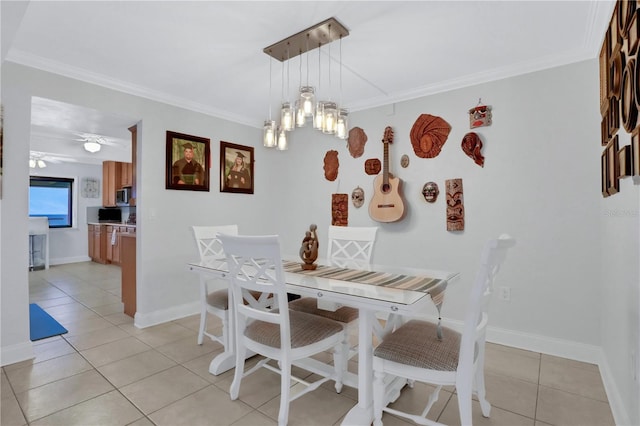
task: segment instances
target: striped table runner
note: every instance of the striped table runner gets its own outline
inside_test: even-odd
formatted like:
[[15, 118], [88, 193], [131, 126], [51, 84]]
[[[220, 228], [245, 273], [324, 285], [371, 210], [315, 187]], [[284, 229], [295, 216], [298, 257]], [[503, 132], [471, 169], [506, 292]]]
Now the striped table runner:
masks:
[[285, 272], [299, 273], [308, 275], [345, 281], [386, 287], [391, 288], [424, 292], [430, 295], [436, 307], [440, 308], [444, 297], [444, 291], [446, 288], [446, 280], [422, 276], [413, 276], [401, 274], [350, 269], [332, 266], [322, 265], [318, 265], [315, 270], [303, 270], [299, 262], [287, 261], [283, 261], [283, 268]]
[[304, 270], [299, 262], [287, 261], [283, 261], [283, 268], [284, 272], [299, 273], [314, 276], [364, 284], [373, 285], [406, 290], [419, 291], [429, 294], [438, 312], [437, 337], [441, 341], [443, 336], [441, 322], [441, 310], [448, 281], [444, 280], [421, 276], [413, 276], [401, 274], [371, 271], [367, 271], [323, 265], [318, 265], [315, 270]]

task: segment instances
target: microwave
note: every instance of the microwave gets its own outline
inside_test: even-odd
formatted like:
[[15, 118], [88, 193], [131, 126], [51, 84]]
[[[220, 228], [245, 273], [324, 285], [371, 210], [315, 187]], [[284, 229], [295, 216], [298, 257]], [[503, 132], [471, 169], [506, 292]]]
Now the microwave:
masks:
[[129, 201], [131, 197], [131, 188], [129, 187], [125, 187], [116, 191], [116, 205], [121, 206], [127, 206], [129, 205]]

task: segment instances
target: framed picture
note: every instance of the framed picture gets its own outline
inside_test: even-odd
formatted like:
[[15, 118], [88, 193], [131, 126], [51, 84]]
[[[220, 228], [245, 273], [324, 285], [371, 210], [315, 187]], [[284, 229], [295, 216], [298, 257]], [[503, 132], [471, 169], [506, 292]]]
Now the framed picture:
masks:
[[601, 192], [604, 199], [610, 195], [608, 191], [609, 185], [609, 181], [608, 166], [609, 160], [607, 155], [609, 151], [608, 149], [604, 149], [601, 155]]
[[201, 191], [209, 191], [210, 151], [210, 139], [167, 131], [166, 136], [166, 189], [188, 190]]
[[631, 145], [631, 176], [640, 176], [640, 132], [636, 132], [632, 134]]
[[609, 195], [614, 195], [620, 191], [619, 180], [618, 147], [618, 136], [615, 136], [609, 143], [606, 148], [608, 161], [607, 167], [608, 173], [608, 188], [607, 188]]
[[221, 141], [220, 144], [220, 191], [223, 192], [254, 194], [254, 148]]

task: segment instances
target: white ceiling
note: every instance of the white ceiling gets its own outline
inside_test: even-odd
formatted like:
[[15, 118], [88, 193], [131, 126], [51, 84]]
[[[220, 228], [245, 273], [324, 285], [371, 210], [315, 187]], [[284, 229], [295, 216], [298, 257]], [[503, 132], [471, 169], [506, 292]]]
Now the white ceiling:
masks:
[[[322, 48], [320, 62], [322, 81], [318, 82], [318, 48], [302, 56], [303, 83], [309, 61], [309, 81], [323, 98], [342, 99], [344, 106], [354, 111], [597, 57], [615, 1], [331, 1], [250, 2], [238, 1], [126, 1], [12, 2], [2, 1], [2, 59], [53, 72], [260, 128], [269, 111], [269, 56], [262, 52], [264, 48], [330, 17], [336, 17], [351, 33], [342, 40], [342, 90], [340, 94], [340, 50], [338, 41]], [[97, 132], [118, 139], [126, 139], [126, 129], [120, 128], [129, 118], [105, 114], [103, 127], [99, 126], [100, 112], [86, 111], [95, 120], [93, 130], [72, 122], [56, 132], [56, 113], [76, 118], [83, 109], [42, 99], [34, 108], [47, 117], [55, 136], [50, 141], [65, 139], [71, 134]], [[282, 97], [282, 64], [273, 59], [271, 105], [275, 115]], [[300, 61], [298, 57], [288, 61], [291, 98], [299, 85]], [[46, 142], [47, 124], [34, 128], [33, 144]], [[329, 48], [331, 59], [331, 86], [328, 80]], [[470, 108], [478, 99], [469, 99]], [[117, 131], [107, 127], [118, 125]]]

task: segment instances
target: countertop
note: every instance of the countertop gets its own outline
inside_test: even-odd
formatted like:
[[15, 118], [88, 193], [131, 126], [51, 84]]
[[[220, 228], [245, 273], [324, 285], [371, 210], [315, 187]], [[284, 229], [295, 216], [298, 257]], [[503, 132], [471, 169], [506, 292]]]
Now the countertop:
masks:
[[86, 224], [91, 225], [114, 225], [128, 227], [136, 228], [136, 224], [131, 224], [125, 223], [118, 221], [98, 221], [96, 222], [89, 222]]

